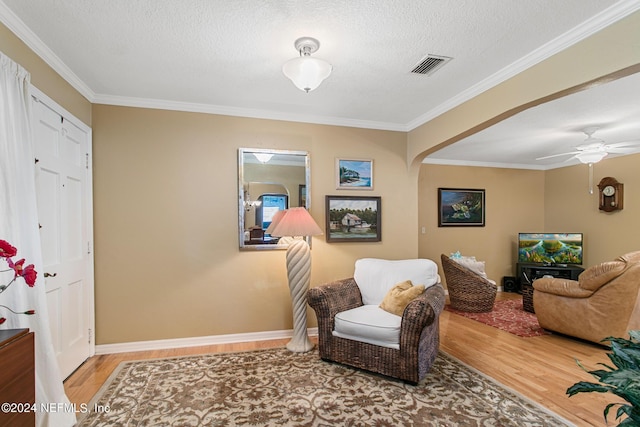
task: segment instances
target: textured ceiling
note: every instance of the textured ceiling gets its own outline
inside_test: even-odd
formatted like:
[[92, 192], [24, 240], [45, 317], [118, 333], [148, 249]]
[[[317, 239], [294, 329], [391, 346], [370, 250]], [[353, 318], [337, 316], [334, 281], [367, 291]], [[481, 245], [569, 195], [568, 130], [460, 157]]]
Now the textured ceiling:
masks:
[[[639, 1], [589, 0], [455, 0], [333, 0], [311, 1], [283, 0], [134, 0], [0, 0], [0, 19], [93, 103], [139, 106], [404, 131], [408, 131], [639, 8]], [[282, 63], [298, 55], [292, 44], [300, 36], [316, 37], [322, 45], [314, 55], [331, 62], [335, 71], [318, 89], [307, 94], [297, 89], [281, 72]], [[428, 54], [448, 56], [454, 58], [431, 76], [411, 75], [410, 70]], [[557, 126], [542, 119], [551, 129]]]

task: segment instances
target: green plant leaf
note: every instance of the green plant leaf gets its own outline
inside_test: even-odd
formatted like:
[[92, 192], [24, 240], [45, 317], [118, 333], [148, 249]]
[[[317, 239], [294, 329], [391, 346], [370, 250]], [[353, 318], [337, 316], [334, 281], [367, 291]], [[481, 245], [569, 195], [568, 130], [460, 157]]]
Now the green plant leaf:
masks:
[[605, 393], [613, 391], [613, 387], [598, 384], [584, 381], [582, 381], [573, 385], [567, 389], [566, 393], [572, 396], [578, 393], [587, 392], [596, 392]]
[[603, 341], [609, 341], [611, 352], [606, 354], [613, 365], [597, 363], [606, 369], [587, 370], [577, 359], [576, 362], [579, 367], [600, 381], [597, 383], [581, 381], [568, 388], [566, 392], [570, 397], [576, 394], [586, 392], [611, 393], [625, 400], [628, 403], [608, 403], [603, 412], [606, 423], [611, 408], [617, 407], [616, 414], [616, 421], [624, 417], [618, 426], [640, 426], [640, 330], [629, 331], [629, 339], [609, 337]]
[[601, 382], [617, 387], [623, 388], [634, 389], [634, 388], [640, 390], [640, 371], [635, 370], [631, 369], [621, 369], [614, 371], [606, 372], [599, 377]]

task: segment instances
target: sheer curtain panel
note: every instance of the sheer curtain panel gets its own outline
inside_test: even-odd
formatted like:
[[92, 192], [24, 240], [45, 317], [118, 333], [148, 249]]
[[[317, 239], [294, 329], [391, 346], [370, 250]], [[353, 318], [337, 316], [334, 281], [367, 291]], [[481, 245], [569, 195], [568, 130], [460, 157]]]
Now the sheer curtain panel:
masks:
[[[7, 241], [18, 249], [17, 259], [26, 258], [26, 264], [34, 264], [38, 275], [35, 286], [30, 288], [22, 283], [16, 283], [0, 295], [0, 304], [23, 311], [34, 308], [36, 314], [32, 316], [14, 315], [0, 306], [0, 316], [8, 318], [0, 329], [28, 328], [35, 333], [36, 379], [36, 422], [38, 426], [72, 426], [76, 420], [75, 412], [65, 393], [55, 354], [48, 322], [48, 315], [37, 211], [35, 173], [31, 120], [30, 74], [23, 68], [0, 51], [0, 239]], [[1, 276], [4, 284], [5, 276]], [[6, 269], [4, 264], [0, 269]]]

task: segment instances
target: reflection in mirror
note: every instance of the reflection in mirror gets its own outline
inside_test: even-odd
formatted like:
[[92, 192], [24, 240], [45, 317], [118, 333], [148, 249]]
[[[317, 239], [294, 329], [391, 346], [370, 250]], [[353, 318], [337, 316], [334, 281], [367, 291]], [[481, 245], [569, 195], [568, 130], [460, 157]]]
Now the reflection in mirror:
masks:
[[263, 149], [241, 148], [238, 155], [239, 209], [239, 243], [242, 250], [284, 249], [288, 248], [288, 237], [276, 238], [265, 233], [274, 214], [278, 211], [293, 207], [303, 206], [309, 209], [309, 180], [310, 174], [308, 153], [304, 151], [295, 151]]

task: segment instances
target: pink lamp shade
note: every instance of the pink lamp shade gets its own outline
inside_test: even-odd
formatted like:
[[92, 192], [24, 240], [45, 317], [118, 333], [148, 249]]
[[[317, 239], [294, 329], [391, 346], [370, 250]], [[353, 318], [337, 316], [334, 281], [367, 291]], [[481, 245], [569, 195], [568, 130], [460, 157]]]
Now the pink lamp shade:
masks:
[[320, 228], [309, 213], [304, 207], [297, 207], [279, 211], [274, 215], [271, 223], [265, 232], [275, 237], [290, 236], [307, 236], [324, 234]]

